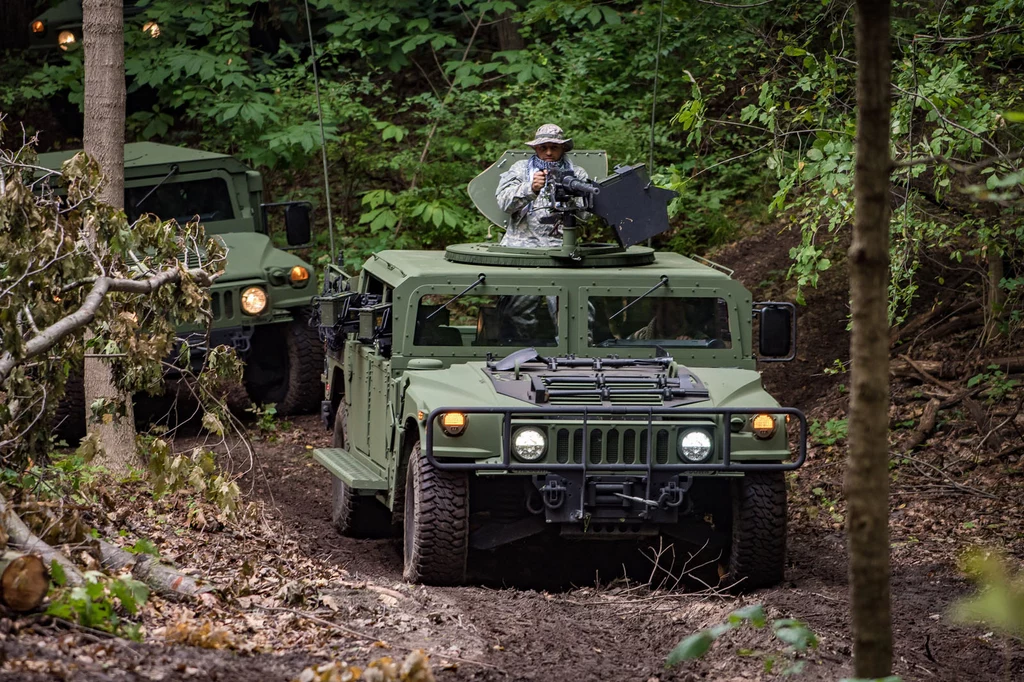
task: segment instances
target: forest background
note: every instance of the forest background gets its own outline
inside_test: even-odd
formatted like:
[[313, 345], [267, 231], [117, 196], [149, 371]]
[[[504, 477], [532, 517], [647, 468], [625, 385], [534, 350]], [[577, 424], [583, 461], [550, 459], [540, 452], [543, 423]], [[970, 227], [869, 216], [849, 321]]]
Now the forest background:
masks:
[[[303, 5], [275, 1], [217, 0], [203, 3], [139, 0], [126, 23], [126, 67], [129, 91], [127, 140], [150, 140], [235, 154], [267, 175], [275, 199], [309, 199], [326, 229], [313, 60], [318, 70], [335, 230], [350, 269], [381, 248], [431, 248], [496, 236], [468, 201], [466, 183], [507, 149], [520, 147], [540, 123], [556, 122], [575, 138], [577, 148], [606, 149], [613, 164], [651, 163], [657, 183], [680, 192], [670, 209], [674, 227], [659, 246], [688, 254], [734, 240], [754, 225], [800, 226], [803, 241], [791, 251], [796, 298], [844, 254], [837, 248], [851, 219], [855, 64], [852, 1], [776, 0], [731, 6], [710, 0], [623, 1], [543, 0], [400, 0], [386, 4], [364, 0], [309, 0], [315, 57], [311, 60]], [[892, 294], [891, 321], [904, 320], [917, 291], [921, 268], [976, 260], [989, 271], [985, 296], [997, 318], [1019, 296], [1023, 282], [1014, 265], [1024, 226], [1020, 206], [1024, 108], [1024, 0], [894, 2]], [[29, 19], [53, 3], [41, 0], [4, 3], [0, 110], [41, 137], [40, 151], [81, 146], [82, 50], [26, 50]], [[327, 233], [320, 229], [316, 258], [326, 263]], [[1016, 316], [989, 327], [993, 335], [1019, 323]], [[158, 37], [141, 29], [150, 20], [160, 25]]]

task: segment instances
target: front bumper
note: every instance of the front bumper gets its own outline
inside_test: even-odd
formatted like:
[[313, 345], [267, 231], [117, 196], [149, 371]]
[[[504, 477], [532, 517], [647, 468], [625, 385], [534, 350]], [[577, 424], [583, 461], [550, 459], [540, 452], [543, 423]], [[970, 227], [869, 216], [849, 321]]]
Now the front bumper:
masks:
[[[603, 521], [609, 523], [676, 523], [695, 475], [734, 474], [792, 471], [803, 465], [806, 459], [807, 423], [805, 415], [795, 408], [750, 408], [650, 407], [628, 406], [605, 408], [556, 406], [520, 408], [449, 406], [432, 410], [425, 419], [424, 454], [433, 466], [441, 470], [531, 475], [544, 506], [548, 523], [565, 523]], [[460, 461], [446, 458], [442, 461], [435, 456], [435, 421], [441, 414], [452, 411], [473, 414], [499, 415], [501, 422], [501, 454], [488, 460]], [[782, 434], [791, 458], [785, 462], [781, 456], [768, 461], [753, 461], [748, 449], [740, 460], [733, 459], [733, 430], [724, 426], [732, 424], [733, 416], [765, 414], [795, 419], [798, 428], [794, 458], [789, 433]], [[532, 424], [545, 420], [574, 420], [572, 427], [582, 438], [581, 446], [568, 461], [521, 462], [512, 458], [512, 431], [523, 423]], [[657, 451], [655, 430], [662, 431], [690, 420], [710, 418], [717, 424], [714, 453], [706, 463], [677, 462]], [[641, 440], [647, 450], [633, 461], [610, 461], [596, 449], [591, 450], [590, 434], [606, 433], [594, 427], [608, 428], [610, 424], [616, 429], [647, 432]]]

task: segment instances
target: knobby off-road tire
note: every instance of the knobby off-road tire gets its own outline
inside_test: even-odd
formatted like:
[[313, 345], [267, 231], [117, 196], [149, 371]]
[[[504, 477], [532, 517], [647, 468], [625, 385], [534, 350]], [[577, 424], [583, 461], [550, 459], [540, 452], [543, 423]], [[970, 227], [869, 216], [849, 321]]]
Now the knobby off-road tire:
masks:
[[[391, 534], [391, 512], [373, 497], [359, 495], [340, 479], [332, 475], [332, 523], [342, 535], [359, 538], [373, 538], [386, 537]], [[343, 402], [336, 415], [331, 446], [343, 448], [347, 447], [347, 428], [348, 408]]]
[[410, 454], [407, 471], [404, 506], [404, 579], [409, 582], [437, 585], [457, 585], [465, 580], [469, 540], [469, 504], [468, 479], [465, 472], [442, 471], [435, 469], [421, 452], [420, 444], [416, 442]]
[[85, 407], [84, 376], [81, 371], [72, 370], [67, 377], [64, 393], [56, 407], [53, 421], [55, 434], [58, 438], [67, 442], [70, 447], [77, 447], [86, 434], [87, 429]]
[[734, 480], [732, 488], [732, 540], [726, 582], [734, 592], [744, 592], [775, 585], [782, 581], [784, 576], [787, 522], [787, 502], [786, 487], [783, 472], [752, 472]]
[[317, 390], [323, 369], [324, 351], [317, 327], [309, 327], [310, 309], [303, 308], [295, 312], [294, 319], [290, 322], [259, 327], [255, 331], [247, 361], [245, 380], [249, 397], [257, 404], [274, 404], [278, 415], [283, 416], [311, 413], [319, 410], [322, 392]]

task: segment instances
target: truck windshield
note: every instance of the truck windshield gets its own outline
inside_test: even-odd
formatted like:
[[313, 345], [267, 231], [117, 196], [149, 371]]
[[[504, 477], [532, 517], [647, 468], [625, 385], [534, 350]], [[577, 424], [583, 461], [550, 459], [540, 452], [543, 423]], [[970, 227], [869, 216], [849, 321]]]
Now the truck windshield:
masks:
[[421, 346], [551, 347], [558, 345], [558, 322], [559, 300], [557, 296], [526, 295], [476, 295], [471, 293], [450, 304], [448, 308], [441, 307], [453, 297], [449, 294], [430, 294], [422, 296], [418, 306], [415, 326], [414, 345]]
[[636, 295], [589, 297], [589, 344], [593, 347], [675, 347], [727, 349], [732, 347], [732, 336], [729, 324], [728, 306], [724, 299], [708, 297], [678, 297], [652, 296], [638, 302], [613, 319], [613, 315], [636, 297]]
[[168, 182], [158, 187], [145, 201], [140, 208], [135, 206], [152, 190], [154, 185], [130, 187], [125, 189], [125, 211], [129, 221], [133, 222], [146, 213], [152, 213], [165, 220], [174, 219], [181, 224], [187, 223], [197, 216], [202, 223], [234, 219], [234, 215], [227, 183], [221, 178], [208, 178], [199, 180]]

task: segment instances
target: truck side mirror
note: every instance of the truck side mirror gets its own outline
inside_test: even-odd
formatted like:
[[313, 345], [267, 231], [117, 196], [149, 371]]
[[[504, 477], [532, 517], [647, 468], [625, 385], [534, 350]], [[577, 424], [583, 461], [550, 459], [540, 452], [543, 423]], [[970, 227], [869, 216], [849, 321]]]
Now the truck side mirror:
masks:
[[310, 205], [306, 203], [293, 203], [286, 206], [285, 213], [286, 238], [289, 246], [296, 246], [309, 243], [311, 239]]
[[758, 313], [760, 318], [759, 333], [759, 359], [765, 361], [785, 361], [792, 360], [795, 356], [795, 308], [792, 303], [769, 302], [755, 304], [755, 309]]

